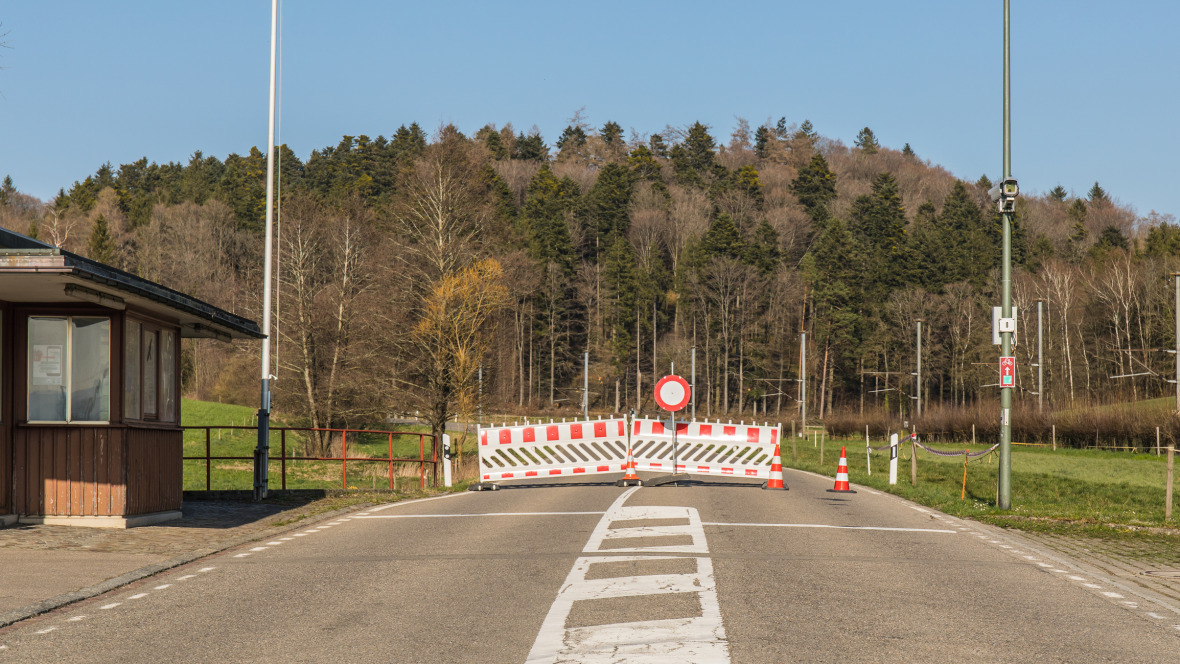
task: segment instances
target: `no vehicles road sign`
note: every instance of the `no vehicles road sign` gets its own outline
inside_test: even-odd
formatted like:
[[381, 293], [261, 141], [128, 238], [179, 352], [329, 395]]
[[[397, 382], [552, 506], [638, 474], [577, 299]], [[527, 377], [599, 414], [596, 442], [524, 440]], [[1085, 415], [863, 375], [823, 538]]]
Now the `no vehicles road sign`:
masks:
[[687, 381], [678, 375], [669, 375], [659, 380], [655, 387], [654, 394], [655, 400], [660, 407], [669, 412], [676, 412], [685, 407], [689, 402], [691, 394], [691, 389]]
[[1000, 387], [1014, 387], [1016, 357], [1006, 356], [1000, 358]]

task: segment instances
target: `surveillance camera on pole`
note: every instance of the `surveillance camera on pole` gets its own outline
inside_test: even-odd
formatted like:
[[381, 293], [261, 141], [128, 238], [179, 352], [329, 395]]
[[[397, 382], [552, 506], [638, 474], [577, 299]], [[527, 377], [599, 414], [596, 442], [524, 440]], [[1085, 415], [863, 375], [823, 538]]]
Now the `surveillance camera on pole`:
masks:
[[1019, 194], [1019, 187], [1016, 179], [1011, 177], [1007, 177], [997, 185], [989, 190], [988, 193], [991, 200], [997, 204], [999, 212], [1011, 214], [1015, 212], [1015, 202]]

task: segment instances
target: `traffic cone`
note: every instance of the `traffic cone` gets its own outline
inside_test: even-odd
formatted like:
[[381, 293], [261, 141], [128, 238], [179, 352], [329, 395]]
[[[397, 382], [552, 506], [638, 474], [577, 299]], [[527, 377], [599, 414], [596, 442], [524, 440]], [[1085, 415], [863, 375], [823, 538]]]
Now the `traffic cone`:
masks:
[[842, 446], [841, 454], [838, 465], [834, 488], [827, 491], [832, 492], [840, 492], [857, 493], [850, 489], [848, 478], [848, 468], [845, 448]]
[[629, 445], [628, 449], [627, 460], [625, 464], [625, 476], [616, 482], [616, 485], [621, 487], [632, 486], [642, 486], [642, 482], [636, 472], [637, 465], [633, 458], [633, 453]]
[[762, 485], [762, 489], [781, 489], [788, 490], [783, 481], [782, 469], [779, 446], [776, 442], [771, 462], [771, 467], [768, 481]]

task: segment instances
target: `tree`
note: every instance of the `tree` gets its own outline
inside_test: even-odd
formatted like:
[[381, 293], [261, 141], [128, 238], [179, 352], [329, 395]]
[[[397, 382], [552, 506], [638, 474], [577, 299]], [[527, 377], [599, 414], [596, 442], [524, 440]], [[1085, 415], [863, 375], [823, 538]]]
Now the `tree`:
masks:
[[11, 175], [6, 175], [0, 188], [0, 207], [5, 207], [10, 204], [16, 191], [12, 180]]
[[774, 137], [773, 131], [763, 124], [756, 129], [754, 139], [754, 150], [757, 157], [762, 158], [766, 158], [768, 154], [768, 145]]
[[545, 161], [548, 157], [548, 150], [539, 131], [534, 127], [527, 136], [522, 133], [516, 139], [516, 158], [526, 160]]
[[103, 264], [114, 265], [117, 258], [115, 245], [110, 236], [106, 219], [103, 215], [99, 215], [95, 221], [88, 242], [87, 253], [90, 258]]
[[866, 125], [858, 134], [854, 145], [866, 154], [875, 154], [879, 148], [879, 144], [872, 130]]
[[906, 270], [905, 256], [908, 243], [906, 235], [906, 218], [896, 181], [890, 173], [881, 173], [873, 181], [871, 194], [859, 197], [853, 204], [849, 228], [860, 246], [860, 253], [865, 259], [865, 276], [870, 292], [870, 301], [883, 302], [891, 290], [901, 284]]
[[993, 184], [989, 177], [985, 174], [982, 174], [975, 184], [979, 188], [986, 191], [992, 188]]
[[836, 197], [836, 178], [822, 154], [813, 155], [808, 165], [800, 171], [790, 186], [792, 192], [814, 222], [821, 222], [828, 217], [828, 206]]
[[1064, 202], [1068, 194], [1064, 188], [1059, 184], [1052, 189], [1047, 193], [1050, 199], [1059, 203]]
[[1088, 198], [1091, 204], [1103, 203], [1104, 202], [1109, 202], [1108, 196], [1104, 189], [1100, 186], [1097, 180], [1088, 192]]
[[625, 234], [629, 225], [628, 208], [631, 202], [634, 181], [632, 174], [627, 167], [620, 164], [608, 163], [600, 170], [598, 178], [588, 193], [588, 209], [596, 234], [596, 238], [604, 247], [610, 243], [603, 240], [613, 234]]
[[915, 153], [908, 142], [904, 144], [902, 151], [903, 155], [909, 158], [915, 157]]

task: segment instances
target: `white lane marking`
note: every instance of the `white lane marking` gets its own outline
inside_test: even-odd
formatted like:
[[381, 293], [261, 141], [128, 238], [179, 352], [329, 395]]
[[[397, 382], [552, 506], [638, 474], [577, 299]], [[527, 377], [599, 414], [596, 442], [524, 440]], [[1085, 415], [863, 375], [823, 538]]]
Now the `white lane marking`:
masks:
[[173, 584], [164, 584], [153, 588], [153, 590], [163, 590], [169, 588]]
[[1055, 569], [1050, 570], [1055, 573], [1060, 573], [1065, 574], [1069, 573], [1066, 570], [1053, 568]]
[[51, 626], [44, 629], [36, 631], [35, 634], [45, 634], [56, 630], [58, 628], [55, 626]]
[[197, 575], [194, 574], [190, 574], [182, 576], [181, 576], [176, 579], [177, 581], [181, 581], [193, 578]]
[[929, 513], [929, 510], [919, 507], [911, 505], [910, 508], [922, 513]]
[[1068, 578], [1075, 581], [1084, 581], [1087, 580], [1083, 577], [1075, 575], [1069, 575]]
[[287, 541], [291, 541], [294, 539], [291, 537], [283, 537], [285, 538], [280, 538], [280, 541], [286, 542]]
[[1052, 564], [1043, 562], [1037, 562], [1037, 565], [1045, 568], [1049, 568], [1052, 567]]
[[258, 546], [260, 547], [255, 547], [250, 550], [252, 552], [258, 552], [263, 551], [268, 549], [270, 547], [262, 546]]
[[420, 514], [400, 515], [392, 514], [357, 517], [365, 519], [399, 519], [479, 517], [531, 516], [558, 516], [581, 515], [601, 515], [605, 512], [597, 511], [572, 511], [570, 512], [522, 512], [478, 513], [450, 514]]
[[1082, 585], [1089, 588], [1095, 589], [1099, 589], [1103, 586], [1097, 585], [1099, 584], [1087, 583], [1083, 583]]
[[1162, 620], [1166, 617], [1153, 612], [1147, 612], [1146, 615], [1155, 619], [1157, 619]]
[[878, 492], [868, 489], [861, 487], [861, 491], [862, 490], [872, 495], [882, 495]]
[[306, 535], [306, 533], [295, 533], [294, 536], [297, 537], [301, 537]]
[[253, 555], [249, 552], [244, 552], [246, 553], [241, 553], [234, 556], [236, 558], [249, 557], [247, 556]]
[[1109, 598], [1121, 599], [1124, 598], [1124, 595], [1115, 592], [1105, 591], [1101, 594]]
[[[1013, 549], [1013, 547], [1009, 545], [1007, 545], [1001, 544], [1000, 547], [1006, 549]], [[1013, 553], [1019, 553], [1014, 551], [1013, 551]]]
[[1026, 560], [1034, 561], [1034, 562], [1038, 560], [1035, 556], [1029, 555], [1025, 555], [1024, 558], [1028, 559]]
[[137, 594], [130, 596], [126, 599], [131, 600], [142, 598], [145, 597], [149, 594], [147, 593], [137, 593]]
[[[545, 619], [525, 663], [576, 662], [589, 664], [627, 662], [700, 662], [710, 664], [728, 664], [728, 647], [718, 602], [711, 558], [696, 557], [697, 569], [694, 574], [660, 574], [586, 580], [586, 573], [595, 562], [677, 559], [671, 556], [591, 556], [577, 559]], [[603, 542], [628, 537], [643, 537], [655, 535], [690, 535], [692, 544], [683, 546], [653, 546], [608, 550], [640, 552], [691, 551], [708, 552], [699, 515], [695, 509], [683, 507], [624, 507], [624, 503], [637, 487], [623, 493], [603, 515], [584, 548], [585, 554], [599, 551]], [[565, 625], [574, 602], [580, 600], [669, 593], [694, 593], [699, 597], [701, 616], [610, 624], [566, 629]], [[647, 526], [631, 528], [610, 528], [614, 521], [664, 518], [688, 519], [686, 526]]]
[[79, 615], [81, 616], [75, 616], [68, 619], [66, 620], [70, 622], [75, 622], [80, 621], [86, 618], [88, 616], [83, 615]]
[[284, 543], [280, 541], [273, 541], [267, 543], [267, 546], [278, 546]]
[[[363, 515], [405, 505], [415, 504], [424, 502], [449, 499], [467, 495], [475, 495], [471, 492], [462, 492], [460, 493], [454, 493], [445, 495], [386, 504], [368, 509]], [[356, 516], [361, 516], [361, 513]]]
[[112, 609], [122, 604], [119, 602], [115, 602], [100, 607], [99, 606], [100, 610], [107, 610]]
[[216, 567], [205, 567], [198, 570], [199, 573], [207, 572], [216, 569]]
[[769, 527], [804, 528], [835, 529], [882, 531], [939, 533], [958, 534], [956, 531], [947, 529], [934, 529], [864, 526], [844, 526], [824, 524], [798, 524], [776, 523], [734, 523], [712, 522], [701, 522], [702, 526], [736, 526]]

